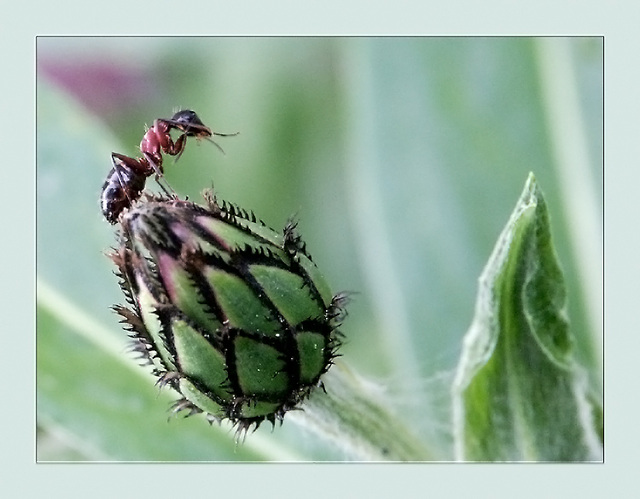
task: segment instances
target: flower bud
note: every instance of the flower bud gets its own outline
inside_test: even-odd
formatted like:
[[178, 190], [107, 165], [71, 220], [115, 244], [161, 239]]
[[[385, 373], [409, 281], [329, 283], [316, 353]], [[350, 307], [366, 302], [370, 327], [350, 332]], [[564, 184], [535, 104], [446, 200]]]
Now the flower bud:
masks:
[[174, 404], [174, 412], [186, 409], [191, 413], [205, 412], [210, 421], [231, 420], [241, 431], [264, 421], [282, 421], [285, 412], [299, 405], [320, 382], [320, 377], [331, 365], [340, 342], [339, 324], [344, 316], [345, 294], [332, 295], [330, 289], [307, 253], [293, 222], [288, 223], [282, 234], [273, 231], [252, 214], [208, 195], [206, 208], [191, 202], [150, 196], [125, 213], [121, 220], [120, 246], [111, 256], [118, 268], [121, 287], [131, 308], [114, 306], [134, 340], [134, 349], [153, 365], [160, 385], [170, 385], [184, 397]]

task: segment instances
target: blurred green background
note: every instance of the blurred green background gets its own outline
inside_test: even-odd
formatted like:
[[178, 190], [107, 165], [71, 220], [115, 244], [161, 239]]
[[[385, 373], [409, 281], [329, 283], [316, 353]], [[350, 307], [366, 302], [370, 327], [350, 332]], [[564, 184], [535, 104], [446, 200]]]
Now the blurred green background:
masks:
[[343, 328], [346, 338], [342, 360], [383, 386], [389, 404], [443, 461], [451, 458], [449, 386], [467, 327], [473, 316], [477, 279], [521, 191], [529, 171], [533, 171], [546, 197], [559, 258], [565, 272], [569, 295], [568, 311], [576, 341], [576, 359], [588, 370], [592, 390], [601, 397], [602, 293], [603, 47], [602, 38], [316, 38], [39, 37], [37, 41], [37, 264], [38, 286], [37, 349], [37, 452], [39, 460], [342, 460], [350, 457], [287, 420], [273, 431], [266, 424], [237, 447], [227, 426], [210, 428], [201, 416], [166, 421], [173, 394], [159, 391], [126, 351], [127, 340], [109, 306], [123, 301], [105, 251], [115, 244], [114, 230], [101, 216], [98, 199], [114, 151], [134, 156], [145, 129], [157, 117], [170, 117], [176, 108], [192, 108], [215, 132], [241, 132], [237, 137], [217, 139], [226, 155], [207, 143], [189, 143], [179, 163], [165, 162], [166, 178], [178, 193], [198, 201], [202, 190], [213, 185], [218, 196], [252, 210], [270, 226], [279, 229], [294, 213], [313, 259], [335, 289], [356, 292]]

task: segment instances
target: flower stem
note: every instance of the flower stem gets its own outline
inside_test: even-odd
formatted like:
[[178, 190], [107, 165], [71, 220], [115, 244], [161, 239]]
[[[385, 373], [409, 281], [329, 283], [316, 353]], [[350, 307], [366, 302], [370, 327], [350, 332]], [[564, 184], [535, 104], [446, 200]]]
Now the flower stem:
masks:
[[389, 403], [380, 396], [380, 387], [374, 383], [361, 377], [342, 362], [337, 362], [322, 379], [326, 387], [326, 394], [317, 389], [302, 406], [302, 411], [294, 411], [289, 414], [291, 420], [325, 438], [333, 441], [349, 456], [358, 461], [424, 461], [433, 459], [423, 443], [411, 431], [398, 416], [388, 409]]

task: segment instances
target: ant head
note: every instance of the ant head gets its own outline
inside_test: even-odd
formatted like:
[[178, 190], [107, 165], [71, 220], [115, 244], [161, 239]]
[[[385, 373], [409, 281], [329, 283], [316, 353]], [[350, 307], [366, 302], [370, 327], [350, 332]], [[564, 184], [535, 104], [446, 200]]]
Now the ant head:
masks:
[[170, 120], [166, 120], [168, 123], [181, 131], [188, 136], [195, 136], [199, 138], [210, 137], [212, 134], [211, 130], [205, 126], [195, 112], [191, 110], [184, 110], [176, 112]]

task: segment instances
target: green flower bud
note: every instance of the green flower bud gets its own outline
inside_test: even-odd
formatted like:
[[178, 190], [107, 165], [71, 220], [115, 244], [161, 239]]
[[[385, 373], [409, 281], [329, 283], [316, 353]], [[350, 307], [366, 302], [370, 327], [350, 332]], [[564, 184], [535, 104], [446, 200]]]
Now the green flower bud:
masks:
[[123, 215], [121, 222], [120, 246], [111, 256], [118, 268], [122, 289], [131, 308], [117, 306], [113, 309], [123, 317], [134, 343], [134, 349], [153, 365], [161, 386], [170, 385], [183, 396], [174, 406], [174, 411], [189, 410], [189, 414], [204, 412], [210, 421], [231, 420], [242, 431], [265, 420], [281, 422], [286, 411], [297, 407], [314, 388], [321, 385], [320, 378], [332, 364], [341, 336], [337, 328], [344, 316], [345, 294], [333, 295], [296, 232], [296, 223], [289, 222], [281, 235], [269, 228], [252, 214], [207, 195], [207, 207], [184, 201], [150, 196]]

